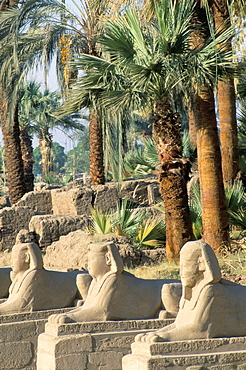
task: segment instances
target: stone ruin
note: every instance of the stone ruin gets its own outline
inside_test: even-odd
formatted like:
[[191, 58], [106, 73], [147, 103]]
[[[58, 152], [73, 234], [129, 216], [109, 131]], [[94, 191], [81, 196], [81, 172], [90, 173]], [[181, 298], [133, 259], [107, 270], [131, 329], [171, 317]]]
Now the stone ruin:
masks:
[[[50, 316], [49, 321], [54, 323], [75, 322], [119, 320], [142, 319], [153, 318], [158, 317], [160, 313], [165, 312], [166, 317], [172, 317], [177, 315], [179, 301], [181, 297], [181, 288], [180, 281], [173, 279], [141, 279], [124, 270], [123, 262], [115, 243], [109, 242], [98, 243], [90, 244], [88, 250], [88, 272], [92, 279], [89, 289], [84, 286], [84, 274], [78, 275], [76, 280], [78, 289], [81, 293], [82, 297], [86, 296], [82, 306], [78, 307], [65, 315], [66, 314]], [[175, 284], [177, 294], [171, 294], [172, 290], [167, 289], [168, 293], [162, 296], [162, 290], [164, 286], [174, 285]], [[86, 294], [82, 294], [85, 290]], [[172, 309], [168, 310], [169, 306]]]
[[0, 367], [1, 370], [37, 370], [37, 346], [38, 336], [45, 331], [45, 324], [48, 320], [49, 316], [57, 312], [61, 313], [66, 311], [68, 309], [64, 308], [65, 309], [50, 310], [31, 312], [17, 313], [2, 315], [0, 315], [0, 352], [1, 356]]
[[[71, 308], [31, 312], [4, 314], [0, 315], [0, 328], [1, 336], [0, 351], [3, 355], [0, 362], [0, 370], [69, 370], [159, 370], [168, 368], [175, 370], [241, 370], [246, 369], [246, 312], [245, 308], [246, 298], [246, 287], [222, 279], [216, 258], [208, 244], [199, 241], [187, 243], [183, 248], [181, 254], [181, 270], [182, 294], [176, 318], [164, 319], [162, 315], [157, 318], [83, 322], [67, 322], [66, 317], [71, 317]], [[42, 235], [40, 224], [47, 218], [47, 230], [51, 229], [56, 238], [65, 231], [61, 221], [56, 224], [54, 217], [63, 217], [62, 201], [60, 205], [61, 214], [54, 214], [54, 209], [58, 213], [59, 197], [64, 196], [69, 204], [71, 213], [80, 208], [78, 198], [79, 190], [72, 189], [70, 196], [59, 189], [41, 191], [46, 202], [39, 207], [37, 202], [34, 208], [28, 206], [24, 198], [17, 206], [2, 209], [0, 217], [7, 219], [1, 222], [2, 240], [2, 250], [11, 247], [15, 244], [3, 236], [14, 234], [14, 222], [19, 222], [18, 218], [24, 216], [25, 220], [20, 220], [23, 229], [30, 225], [33, 217], [33, 232], [39, 229], [36, 235]], [[172, 294], [172, 289], [165, 290], [165, 286], [173, 287], [172, 283], [164, 285], [161, 291], [162, 297]], [[43, 235], [40, 239], [44, 246], [52, 240]], [[73, 217], [86, 216], [86, 213], [66, 215]], [[175, 282], [174, 291], [181, 285]], [[104, 256], [108, 264], [108, 251]], [[79, 229], [71, 232], [79, 235]], [[95, 193], [91, 199], [96, 202]], [[81, 192], [81, 199], [86, 200]], [[150, 202], [147, 198], [145, 206]], [[47, 199], [52, 200], [48, 205]], [[12, 225], [7, 225], [7, 220]]]
[[[244, 370], [246, 367], [246, 336], [240, 337], [189, 340], [154, 343], [138, 343], [134, 342], [131, 346], [131, 354], [123, 357], [123, 361], [122, 370], [161, 370], [165, 369], [180, 370]], [[53, 367], [58, 370], [58, 368]]]
[[[44, 268], [42, 255], [39, 246], [33, 240], [33, 234], [27, 230], [22, 230], [17, 234], [16, 243], [12, 249], [11, 258], [11, 263], [12, 271], [10, 272], [11, 284], [8, 290], [9, 292], [7, 299], [0, 306], [0, 314], [17, 313], [68, 307], [69, 306], [76, 305], [79, 300], [85, 299], [78, 288], [76, 280], [80, 274], [84, 284], [83, 293], [87, 294], [88, 289], [91, 282], [91, 277], [87, 272], [78, 270], [66, 272], [58, 271], [51, 271]], [[2, 285], [5, 282], [1, 281]]]
[[9, 207], [6, 201], [2, 203], [2, 207], [0, 211], [0, 250], [11, 249], [14, 244], [18, 232], [22, 229], [28, 229], [36, 233], [40, 247], [44, 248], [59, 240], [60, 236], [65, 235], [73, 231], [78, 230], [87, 223], [90, 218], [90, 209], [92, 206], [100, 208], [104, 211], [115, 208], [120, 198], [126, 198], [131, 200], [143, 207], [149, 207], [160, 198], [158, 181], [153, 178], [142, 180], [135, 180], [123, 181], [121, 185], [113, 182], [110, 182], [105, 185], [90, 186], [84, 185], [73, 187], [71, 185], [57, 188], [50, 187], [26, 193], [18, 203], [11, 207]]

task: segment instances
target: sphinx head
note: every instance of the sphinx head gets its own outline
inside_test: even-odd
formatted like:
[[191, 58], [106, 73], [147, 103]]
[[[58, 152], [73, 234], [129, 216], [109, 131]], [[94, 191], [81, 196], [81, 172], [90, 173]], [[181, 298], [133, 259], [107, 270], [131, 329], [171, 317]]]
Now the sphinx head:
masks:
[[38, 269], [43, 268], [43, 261], [40, 249], [36, 243], [32, 242], [32, 236], [23, 231], [18, 234], [16, 239], [17, 243], [13, 248], [11, 258], [12, 269], [15, 275], [19, 272], [24, 271], [30, 269]]
[[192, 288], [197, 285], [203, 280], [204, 285], [211, 283], [215, 283], [220, 281], [221, 277], [221, 273], [218, 261], [212, 249], [206, 242], [200, 241], [192, 241], [185, 244], [181, 250], [180, 257], [180, 270], [181, 280], [184, 287]]
[[102, 277], [109, 272], [113, 272], [117, 274], [122, 273], [123, 269], [123, 263], [118, 250], [114, 243], [108, 243], [103, 242], [99, 243], [91, 244], [90, 243], [88, 251], [88, 270], [90, 275], [94, 278]]

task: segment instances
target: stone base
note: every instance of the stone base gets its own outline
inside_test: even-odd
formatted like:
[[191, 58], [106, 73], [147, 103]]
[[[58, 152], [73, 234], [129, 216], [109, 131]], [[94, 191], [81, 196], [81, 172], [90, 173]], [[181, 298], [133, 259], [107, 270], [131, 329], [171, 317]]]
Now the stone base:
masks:
[[0, 315], [0, 370], [36, 370], [37, 344], [38, 335], [42, 333], [48, 318], [53, 313], [61, 313], [72, 309], [70, 307], [65, 309], [49, 310], [32, 312], [18, 313]]
[[122, 357], [130, 352], [132, 343], [136, 334], [143, 332], [147, 332], [155, 329], [160, 328], [173, 322], [173, 320], [162, 320], [157, 319], [153, 320], [143, 320], [96, 322], [91, 322], [67, 324], [53, 324], [47, 323], [45, 327], [45, 333], [41, 334], [38, 339], [37, 370], [66, 370], [70, 369], [83, 370], [120, 370], [122, 367]]
[[123, 357], [123, 361], [122, 370], [162, 370], [167, 368], [171, 370], [227, 370], [237, 369], [242, 370], [246, 370], [246, 337], [234, 337], [230, 338], [222, 338], [195, 340], [152, 343], [144, 343], [134, 342], [132, 345], [132, 354]]

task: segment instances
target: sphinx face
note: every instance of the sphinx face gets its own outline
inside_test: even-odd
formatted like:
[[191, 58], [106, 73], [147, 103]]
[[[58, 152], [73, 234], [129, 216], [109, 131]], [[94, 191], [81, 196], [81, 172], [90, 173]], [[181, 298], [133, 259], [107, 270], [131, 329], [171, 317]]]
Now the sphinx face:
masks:
[[200, 279], [200, 275], [198, 258], [187, 258], [185, 255], [181, 257], [180, 262], [180, 273], [182, 285], [186, 287], [193, 288], [197, 283]]
[[104, 252], [97, 252], [89, 251], [88, 256], [88, 271], [90, 275], [94, 278], [96, 278], [104, 276], [110, 269], [106, 262], [106, 256]]
[[25, 250], [23, 250], [13, 249], [11, 257], [11, 266], [14, 273], [16, 273], [27, 270], [29, 268], [29, 264], [27, 262], [27, 256]]

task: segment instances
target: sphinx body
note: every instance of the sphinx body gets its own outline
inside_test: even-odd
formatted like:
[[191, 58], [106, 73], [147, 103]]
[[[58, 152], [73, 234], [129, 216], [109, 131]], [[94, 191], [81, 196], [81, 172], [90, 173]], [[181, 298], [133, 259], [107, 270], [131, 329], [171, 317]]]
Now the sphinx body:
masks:
[[[157, 317], [160, 310], [164, 309], [163, 303], [161, 299], [161, 291], [163, 284], [167, 284], [173, 281], [164, 279], [154, 280], [140, 279], [125, 271], [120, 274], [117, 274], [110, 272], [104, 276], [104, 280], [98, 285], [94, 279], [92, 282], [89, 289], [87, 298], [81, 308], [74, 310], [73, 314], [81, 312], [81, 316], [77, 316], [78, 321], [88, 321], [85, 319], [102, 320], [113, 320], [136, 319], [144, 319]], [[98, 312], [98, 307], [102, 308], [100, 314]], [[88, 309], [88, 313], [84, 311]]]
[[[220, 282], [209, 284], [202, 288], [197, 303], [195, 300], [186, 302], [181, 301], [182, 305], [175, 321], [176, 327], [180, 334], [176, 333], [184, 339], [211, 338], [222, 337], [241, 336], [246, 335], [246, 286], [235, 285], [222, 279]], [[189, 326], [192, 330], [187, 333]], [[186, 321], [187, 328], [183, 326]]]
[[76, 299], [78, 291], [76, 284], [77, 271], [66, 272], [48, 271], [42, 268], [43, 269], [29, 269], [26, 273], [22, 275], [20, 280], [17, 275], [11, 285], [9, 291], [9, 296], [6, 302], [2, 303], [0, 306], [0, 314], [13, 312], [32, 311], [68, 307], [73, 305], [73, 301]]
[[72, 306], [73, 302], [77, 297], [82, 298], [79, 294], [76, 282], [77, 274], [83, 274], [90, 278], [85, 280], [85, 285], [90, 284], [91, 278], [89, 275], [81, 271], [62, 272], [54, 271], [49, 271], [43, 268], [43, 262], [41, 252], [37, 244], [27, 239], [28, 231], [22, 232], [21, 236], [25, 235], [25, 241], [21, 240], [13, 247], [12, 254], [12, 270], [11, 275], [12, 283], [9, 289], [9, 296], [5, 303], [0, 304], [0, 314], [16, 312], [42, 310], [67, 307]]
[[[140, 279], [129, 273], [123, 270], [123, 264], [117, 248], [114, 243], [99, 243], [91, 245], [88, 258], [88, 270], [93, 279], [89, 289], [87, 298], [82, 306], [64, 315], [52, 315], [49, 319], [50, 322], [56, 323], [69, 322], [96, 321], [134, 319], [144, 319], [157, 317], [160, 310], [164, 309], [161, 292], [163, 284], [178, 282], [178, 280], [164, 279], [154, 280]], [[181, 295], [181, 291], [179, 296], [171, 307], [177, 307]]]
[[211, 247], [207, 244], [201, 241], [187, 242], [181, 250], [180, 261], [180, 269], [183, 292], [178, 313], [174, 323], [159, 330], [144, 335], [140, 334], [134, 339], [137, 341], [150, 342], [176, 340], [197, 339], [222, 337], [241, 336], [246, 335], [246, 286], [242, 286], [223, 279], [221, 277], [221, 273], [217, 259]]

